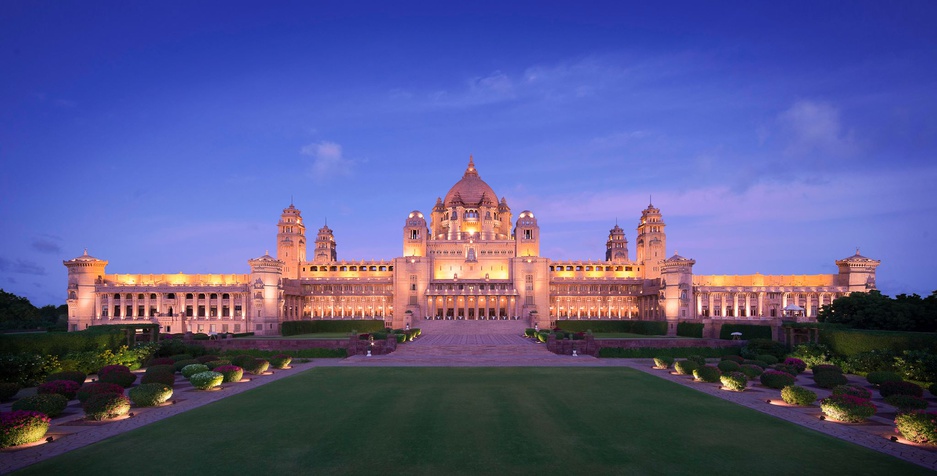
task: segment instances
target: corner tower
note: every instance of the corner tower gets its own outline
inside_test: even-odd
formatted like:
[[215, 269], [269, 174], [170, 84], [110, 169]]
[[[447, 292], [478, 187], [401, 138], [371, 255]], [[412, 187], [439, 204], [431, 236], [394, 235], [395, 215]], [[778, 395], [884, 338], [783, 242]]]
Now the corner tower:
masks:
[[403, 256], [407, 257], [414, 256], [426, 256], [426, 243], [428, 232], [427, 226], [423, 214], [419, 211], [415, 210], [409, 214], [404, 227]]
[[80, 331], [93, 324], [93, 319], [98, 316], [100, 306], [95, 297], [95, 284], [102, 284], [106, 266], [108, 262], [89, 255], [86, 248], [83, 255], [63, 262], [68, 271], [67, 299], [68, 315], [68, 331]]
[[300, 264], [306, 260], [305, 226], [303, 224], [300, 210], [291, 203], [289, 207], [285, 208], [278, 223], [277, 248], [277, 259], [284, 263], [283, 276], [292, 279], [298, 279], [300, 272]]
[[666, 256], [666, 236], [665, 229], [666, 225], [663, 221], [660, 210], [649, 203], [648, 207], [643, 211], [637, 231], [637, 262], [642, 266], [645, 279], [655, 279], [661, 276], [661, 262]]
[[318, 232], [315, 243], [315, 248], [313, 261], [316, 263], [329, 263], [337, 261], [337, 250], [333, 230], [331, 229], [325, 224]]
[[628, 262], [628, 243], [623, 230], [617, 224], [610, 230], [608, 240], [606, 246], [606, 261], [614, 263], [623, 263]]
[[525, 210], [519, 214], [514, 233], [516, 248], [515, 257], [539, 256], [539, 227], [537, 221], [532, 212]]
[[857, 247], [856, 254], [847, 258], [835, 261], [839, 271], [837, 278], [840, 285], [848, 286], [848, 292], [865, 292], [876, 289], [875, 277], [876, 273], [876, 268], [881, 264], [880, 260], [871, 259], [860, 255]]

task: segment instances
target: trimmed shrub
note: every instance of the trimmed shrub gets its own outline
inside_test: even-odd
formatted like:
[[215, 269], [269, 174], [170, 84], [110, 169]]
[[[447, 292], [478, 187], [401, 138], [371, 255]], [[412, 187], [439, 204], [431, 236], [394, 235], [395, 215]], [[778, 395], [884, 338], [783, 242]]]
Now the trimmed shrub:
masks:
[[255, 360], [254, 356], [243, 354], [242, 355], [238, 355], [230, 359], [230, 364], [245, 368], [245, 366]]
[[858, 398], [871, 399], [872, 395], [871, 391], [863, 387], [852, 384], [845, 385], [840, 385], [833, 388], [831, 393], [834, 395], [850, 395]]
[[821, 388], [827, 389], [831, 389], [837, 386], [848, 384], [848, 379], [841, 373], [830, 371], [825, 371], [827, 372], [814, 373], [813, 378], [816, 385]]
[[762, 354], [756, 356], [754, 360], [762, 361], [769, 365], [773, 365], [779, 363], [781, 360], [773, 355], [767, 354]]
[[682, 322], [677, 323], [676, 335], [683, 337], [702, 338], [704, 328], [704, 324], [700, 323]]
[[877, 371], [868, 373], [866, 378], [869, 383], [875, 385], [881, 385], [887, 382], [898, 382], [903, 381], [903, 378], [895, 372], [887, 371]]
[[188, 378], [197, 373], [204, 372], [210, 370], [208, 366], [201, 364], [191, 364], [181, 369], [181, 374], [184, 378]]
[[112, 393], [123, 394], [125, 388], [117, 384], [102, 382], [90, 382], [83, 385], [76, 394], [77, 399], [82, 403], [88, 400], [93, 395], [104, 393]]
[[15, 446], [32, 443], [43, 438], [48, 430], [52, 420], [46, 415], [39, 412], [31, 411], [13, 411], [0, 414], [0, 448]]
[[[757, 338], [748, 341], [746, 345], [742, 348], [740, 353], [743, 357], [751, 359], [755, 358], [759, 355], [771, 355], [779, 359], [785, 357], [787, 353], [787, 348], [785, 345], [767, 338], [763, 339]], [[724, 325], [723, 330], [726, 329]]]
[[[288, 355], [283, 354], [279, 354], [269, 359], [270, 366], [275, 369], [283, 369], [287, 367], [292, 362], [292, 357]], [[398, 334], [402, 336], [404, 334]]]
[[738, 355], [726, 355], [721, 357], [722, 362], [723, 361], [727, 360], [735, 362], [741, 365], [744, 361], [745, 359]]
[[721, 372], [716, 366], [708, 365], [704, 365], [693, 371], [694, 379], [709, 383], [715, 383], [720, 382]]
[[130, 372], [130, 370], [127, 366], [116, 364], [118, 365], [109, 365], [102, 367], [96, 372], [99, 378], [109, 373], [116, 372]]
[[147, 361], [145, 365], [148, 369], [153, 366], [159, 366], [166, 365], [173, 366], [175, 362], [172, 358], [166, 357], [161, 357], [157, 358], [153, 358]]
[[117, 384], [124, 388], [130, 388], [137, 379], [137, 375], [131, 372], [111, 372], [99, 377], [99, 382], [112, 383]]
[[201, 363], [195, 359], [185, 359], [183, 360], [179, 360], [174, 363], [174, 372], [181, 372], [182, 368], [188, 365]]
[[244, 371], [253, 375], [261, 375], [269, 369], [269, 362], [264, 359], [254, 359], [246, 365], [242, 367]]
[[224, 377], [221, 373], [213, 371], [206, 371], [192, 375], [189, 380], [194, 387], [201, 390], [207, 390], [219, 386], [222, 382]]
[[677, 374], [684, 375], [692, 375], [693, 371], [697, 369], [698, 365], [696, 362], [688, 360], [684, 360], [675, 362], [674, 367]]
[[185, 353], [181, 354], [178, 354], [172, 355], [167, 358], [172, 359], [173, 363], [174, 363], [185, 360], [193, 360], [194, 358], [195, 357], [191, 354]]
[[170, 387], [174, 387], [175, 379], [175, 373], [159, 372], [155, 373], [148, 373], [143, 376], [140, 381], [141, 385], [144, 384], [159, 383]]
[[848, 422], [862, 422], [874, 415], [877, 409], [871, 401], [847, 395], [834, 395], [820, 401], [821, 411], [828, 417], [839, 421]]
[[718, 369], [723, 372], [729, 372], [740, 371], [741, 367], [740, 363], [730, 360], [721, 360], [717, 365]]
[[884, 398], [886, 403], [895, 407], [902, 413], [917, 410], [925, 410], [928, 406], [928, 402], [923, 398], [909, 395], [895, 394]]
[[879, 391], [882, 397], [886, 398], [892, 395], [908, 395], [918, 397], [923, 397], [923, 388], [916, 384], [911, 382], [886, 382], [880, 385]]
[[206, 363], [213, 361], [218, 360], [221, 358], [219, 356], [215, 355], [204, 355], [196, 358], [197, 361], [202, 364], [208, 364]]
[[842, 374], [843, 370], [839, 366], [830, 364], [822, 364], [813, 367], [811, 371], [815, 374], [825, 372], [833, 372]]
[[757, 379], [763, 374], [764, 370], [762, 367], [755, 365], [742, 365], [739, 370], [751, 380]]
[[789, 366], [794, 367], [798, 374], [803, 372], [807, 369], [807, 365], [803, 360], [796, 358], [791, 357], [784, 359], [783, 364]]
[[533, 338], [536, 331], [536, 329], [532, 328], [525, 328], [524, 336], [528, 338]]
[[51, 374], [46, 377], [45, 382], [51, 382], [57, 380], [67, 380], [72, 381], [76, 383], [80, 386], [84, 383], [87, 377], [85, 373], [78, 371], [63, 371]]
[[660, 357], [654, 357], [653, 360], [655, 365], [654, 368], [659, 369], [667, 369], [673, 364], [674, 360], [672, 357], [666, 356]]
[[895, 370], [906, 379], [927, 382], [937, 382], [937, 355], [931, 353], [926, 351], [916, 350], [907, 350], [894, 357], [894, 362]]
[[131, 404], [129, 398], [123, 395], [113, 394], [99, 394], [92, 397], [82, 405], [87, 419], [99, 421], [116, 418], [125, 415], [129, 412]]
[[796, 377], [798, 373], [795, 367], [789, 365], [781, 364], [775, 364], [770, 366], [771, 369], [783, 372], [788, 373]]
[[37, 394], [48, 394], [52, 393], [62, 395], [68, 400], [74, 399], [76, 394], [80, 387], [80, 385], [71, 380], [52, 380], [54, 381], [47, 382], [37, 387]]
[[816, 393], [805, 388], [796, 385], [793, 385], [782, 388], [781, 392], [781, 396], [784, 402], [791, 405], [805, 406], [813, 404], [816, 401], [817, 397]]
[[159, 383], [146, 383], [133, 388], [129, 392], [129, 397], [133, 404], [142, 407], [147, 407], [160, 405], [168, 400], [172, 397], [173, 391], [172, 387]]
[[0, 382], [0, 402], [6, 401], [14, 397], [19, 391], [22, 387], [19, 383], [11, 382]]
[[155, 366], [148, 367], [145, 372], [146, 375], [157, 373], [162, 373], [175, 374], [175, 365], [153, 365]]
[[720, 358], [727, 355], [737, 355], [739, 351], [739, 347], [675, 347], [671, 348], [649, 347], [626, 348], [608, 347], [601, 347], [598, 353], [598, 357], [603, 358], [642, 358], [649, 359], [655, 357], [666, 355], [676, 358], [684, 358], [687, 356], [696, 354], [705, 356], [708, 358]]
[[224, 359], [217, 359], [219, 360], [215, 360], [205, 363], [205, 365], [210, 369], [208, 370], [213, 370], [217, 367], [226, 365], [230, 365], [232, 364], [230, 360]]
[[744, 373], [738, 372], [729, 372], [724, 374], [719, 378], [724, 388], [733, 391], [744, 391], [746, 387], [748, 378]]
[[761, 384], [770, 388], [779, 389], [789, 386], [794, 385], [795, 381], [794, 376], [787, 373], [774, 370], [768, 370], [760, 375], [760, 380]]
[[933, 412], [910, 412], [899, 414], [895, 419], [896, 431], [908, 440], [917, 443], [931, 445], [937, 445], [937, 413]]
[[54, 394], [38, 394], [24, 397], [13, 403], [12, 410], [17, 411], [36, 411], [44, 414], [51, 418], [58, 416], [65, 410], [68, 404], [68, 400], [63, 395]]
[[700, 355], [691, 355], [687, 357], [687, 360], [695, 362], [698, 366], [702, 366], [706, 365], [706, 358]]
[[243, 369], [240, 367], [232, 365], [225, 365], [223, 366], [215, 367], [214, 371], [223, 374], [223, 383], [239, 382], [243, 376]]
[[864, 352], [887, 349], [895, 351], [912, 350], [932, 350], [937, 349], [937, 336], [932, 332], [908, 332], [876, 331], [849, 329], [821, 329], [819, 336], [820, 342], [826, 345], [836, 354], [848, 357]]
[[754, 360], [746, 359], [747, 360], [743, 360], [743, 365], [753, 365], [763, 368], [761, 369], [766, 369], [769, 367], [768, 364], [762, 361], [758, 360]]
[[0, 335], [0, 348], [4, 349], [4, 353], [17, 354], [51, 355], [60, 357], [72, 352], [116, 350], [124, 340], [123, 331], [115, 326], [103, 326], [111, 329], [90, 329], [77, 332], [59, 332], [28, 334], [10, 334]]
[[759, 339], [763, 339], [770, 340], [772, 336], [771, 333], [771, 326], [761, 325], [737, 324], [724, 324], [721, 329], [720, 334], [720, 339], [727, 340], [733, 339], [732, 332], [741, 332], [742, 334], [741, 338], [746, 340]]

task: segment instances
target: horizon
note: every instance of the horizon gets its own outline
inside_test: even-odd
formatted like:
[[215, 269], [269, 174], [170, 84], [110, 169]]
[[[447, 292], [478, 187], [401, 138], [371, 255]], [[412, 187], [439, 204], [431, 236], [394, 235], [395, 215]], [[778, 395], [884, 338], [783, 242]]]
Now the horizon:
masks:
[[67, 272], [61, 262], [87, 253], [108, 261], [108, 274], [248, 274], [247, 260], [276, 249], [276, 222], [291, 201], [302, 211], [309, 239], [326, 220], [335, 233], [339, 260], [390, 259], [401, 255], [403, 221], [412, 210], [427, 212], [460, 178], [471, 155], [480, 175], [517, 214], [530, 209], [541, 227], [541, 256], [555, 260], [603, 260], [608, 232], [616, 223], [625, 230], [631, 260], [640, 212], [652, 201], [667, 223], [667, 252], [695, 259], [694, 274], [835, 275], [835, 261], [859, 253], [880, 261], [876, 287], [885, 294], [929, 294], [937, 288], [933, 237], [937, 235], [937, 151], [935, 33], [937, 6], [927, 2], [755, 5], [740, 3], [714, 7], [691, 2], [657, 5], [602, 3], [576, 8], [534, 3], [461, 5], [294, 3], [261, 6], [245, 2], [168, 3], [64, 2], [48, 6], [13, 1], [0, 5], [0, 59], [9, 68], [0, 84], [0, 156], [4, 161], [0, 197], [0, 289], [28, 298], [35, 306], [64, 304]]

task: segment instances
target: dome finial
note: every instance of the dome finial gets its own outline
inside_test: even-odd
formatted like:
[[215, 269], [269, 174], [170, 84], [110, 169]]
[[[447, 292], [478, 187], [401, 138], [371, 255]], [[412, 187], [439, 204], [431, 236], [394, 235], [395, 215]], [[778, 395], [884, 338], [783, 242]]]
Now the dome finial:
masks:
[[88, 249], [86, 248], [84, 248], [84, 251], [83, 256], [88, 256]]

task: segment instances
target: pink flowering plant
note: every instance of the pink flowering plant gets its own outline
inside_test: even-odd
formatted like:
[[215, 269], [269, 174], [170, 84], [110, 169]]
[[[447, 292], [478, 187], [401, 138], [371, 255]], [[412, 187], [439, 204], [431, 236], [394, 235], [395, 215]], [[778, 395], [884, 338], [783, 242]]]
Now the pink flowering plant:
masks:
[[802, 373], [807, 369], [807, 364], [802, 360], [797, 358], [789, 357], [784, 360], [783, 363], [785, 365], [794, 367], [798, 373]]
[[858, 423], [864, 421], [876, 413], [877, 408], [871, 401], [853, 396], [842, 394], [840, 395], [833, 395], [821, 401], [821, 411], [828, 417], [838, 421]]
[[79, 384], [70, 380], [52, 380], [54, 381], [47, 382], [41, 385], [37, 389], [37, 393], [41, 394], [52, 393], [58, 394], [63, 396], [70, 400], [75, 398], [77, 393], [80, 388]]
[[223, 383], [238, 382], [242, 379], [243, 375], [243, 370], [241, 367], [233, 365], [223, 365], [215, 368], [214, 371], [223, 374]]
[[0, 413], [0, 448], [15, 446], [31, 443], [39, 440], [45, 435], [49, 428], [51, 420], [47, 415], [33, 411], [12, 411], [10, 412]]
[[869, 389], [853, 384], [849, 384], [847, 385], [840, 385], [833, 388], [831, 393], [834, 395], [849, 395], [868, 400], [872, 398], [872, 393]]
[[911, 442], [930, 445], [937, 445], [937, 413], [933, 412], [910, 412], [897, 415], [895, 419], [896, 430], [895, 431]]

